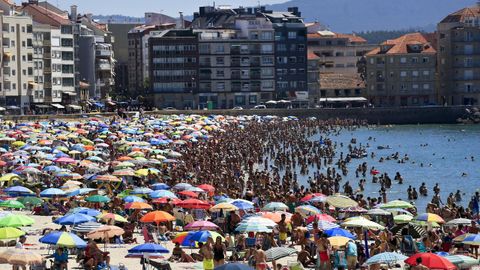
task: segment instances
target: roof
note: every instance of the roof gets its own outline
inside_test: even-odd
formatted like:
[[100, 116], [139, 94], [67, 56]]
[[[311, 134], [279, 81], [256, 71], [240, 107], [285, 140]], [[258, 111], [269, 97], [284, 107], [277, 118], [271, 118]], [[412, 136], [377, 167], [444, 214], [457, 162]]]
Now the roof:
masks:
[[311, 33], [307, 34], [307, 38], [310, 39], [334, 38], [343, 39], [348, 39], [349, 42], [354, 43], [367, 43], [367, 40], [360, 36], [358, 36], [354, 34], [350, 34], [336, 33], [326, 30], [327, 31], [319, 31], [316, 33]]
[[480, 16], [480, 7], [479, 5], [475, 5], [473, 6], [464, 8], [455, 12], [450, 14], [443, 19], [440, 23], [442, 23], [463, 22], [467, 17], [476, 17]]
[[34, 4], [26, 4], [18, 8], [20, 10], [25, 11], [32, 16], [32, 20], [38, 23], [45, 24], [58, 27], [62, 25], [70, 25], [71, 21], [67, 18], [66, 18], [59, 14], [42, 6]]
[[365, 84], [358, 74], [330, 73], [320, 73], [320, 90], [341, 89], [354, 89], [365, 88]]
[[316, 60], [321, 58], [312, 51], [308, 51], [307, 58], [309, 60]]
[[[380, 44], [380, 46], [367, 53], [367, 55], [371, 55], [384, 54], [388, 55], [395, 54], [420, 53], [427, 54], [432, 54], [436, 53], [436, 50], [430, 41], [433, 35], [429, 34], [415, 33], [410, 33], [402, 36], [398, 38], [392, 40], [388, 40]], [[423, 46], [420, 52], [412, 52], [410, 46], [412, 45], [423, 45]], [[382, 52], [381, 47], [385, 47], [383, 46], [389, 47], [387, 50]]]

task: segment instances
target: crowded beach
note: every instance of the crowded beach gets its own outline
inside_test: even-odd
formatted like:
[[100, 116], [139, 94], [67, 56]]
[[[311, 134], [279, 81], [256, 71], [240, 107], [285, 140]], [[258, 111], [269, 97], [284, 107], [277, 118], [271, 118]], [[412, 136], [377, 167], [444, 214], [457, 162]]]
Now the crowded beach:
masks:
[[[394, 185], [402, 185], [403, 177], [397, 172], [381, 172], [365, 161], [353, 172], [349, 172], [347, 166], [353, 159], [376, 158], [373, 150], [352, 140], [348, 146], [348, 153], [341, 152], [331, 137], [340, 132], [366, 127], [367, 123], [356, 120], [335, 120], [299, 119], [295, 117], [198, 115], [149, 116], [142, 114], [132, 118], [98, 116], [66, 121], [59, 120], [20, 122], [0, 121], [0, 209], [0, 269], [272, 269], [277, 270], [296, 269], [474, 269], [479, 266], [478, 248], [480, 241], [478, 218], [480, 194], [476, 192], [463, 206], [460, 192], [453, 193], [442, 201], [439, 184], [430, 189], [422, 182], [406, 190], [409, 200], [387, 198], [388, 190]], [[378, 196], [365, 196], [362, 189], [366, 184], [379, 186]], [[430, 202], [425, 209], [418, 209], [413, 202], [419, 196], [428, 197]], [[396, 154], [381, 159], [393, 159], [400, 163], [408, 161], [409, 156]], [[301, 185], [299, 175], [308, 177], [308, 183]]]

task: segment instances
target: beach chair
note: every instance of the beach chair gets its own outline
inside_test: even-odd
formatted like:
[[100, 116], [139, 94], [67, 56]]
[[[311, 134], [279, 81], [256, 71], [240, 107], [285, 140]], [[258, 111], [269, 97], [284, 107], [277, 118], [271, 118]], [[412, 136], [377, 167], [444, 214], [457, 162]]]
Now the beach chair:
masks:
[[146, 226], [143, 226], [142, 229], [142, 234], [144, 238], [144, 242], [146, 243], [150, 243], [154, 242], [153, 238], [149, 232]]

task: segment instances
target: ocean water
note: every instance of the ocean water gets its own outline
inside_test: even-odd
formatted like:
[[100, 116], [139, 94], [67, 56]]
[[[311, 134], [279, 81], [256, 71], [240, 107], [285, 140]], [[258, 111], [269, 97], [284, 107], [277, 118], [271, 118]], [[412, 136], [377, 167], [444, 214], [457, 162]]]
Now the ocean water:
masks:
[[[355, 178], [355, 170], [362, 162], [367, 162], [369, 169], [373, 166], [382, 173], [386, 172], [392, 180], [392, 188], [387, 191], [387, 200], [401, 199], [408, 200], [407, 189], [410, 184], [418, 190], [422, 182], [425, 182], [429, 190], [428, 197], [419, 196], [415, 202], [420, 212], [424, 212], [427, 204], [431, 199], [433, 194], [433, 186], [438, 182], [440, 186], [442, 200], [445, 204], [450, 192], [461, 191], [463, 195], [461, 204], [467, 206], [471, 197], [480, 187], [480, 125], [406, 125], [402, 126], [381, 126], [370, 128], [361, 128], [354, 131], [341, 131], [338, 135], [330, 136], [333, 141], [338, 143], [337, 160], [342, 150], [345, 156], [348, 151], [347, 147], [353, 137], [357, 139], [356, 145], [367, 145], [368, 158], [354, 159], [348, 164], [348, 174], [341, 183], [349, 180], [355, 191], [358, 187], [359, 178]], [[379, 197], [380, 184], [372, 183], [372, 176], [367, 173], [365, 190], [363, 194], [367, 197]], [[398, 163], [395, 159], [379, 162], [380, 157], [394, 154], [398, 151], [400, 158], [407, 154], [410, 160], [405, 163]], [[393, 180], [396, 172], [400, 172], [404, 180], [402, 186]], [[302, 176], [298, 173], [300, 183], [307, 184], [308, 175]], [[391, 149], [380, 150], [376, 147], [389, 145]], [[319, 140], [319, 134], [309, 139], [314, 140]], [[375, 153], [375, 159], [370, 157], [371, 152]], [[309, 170], [312, 175], [313, 170]], [[340, 147], [341, 142], [344, 146]]]

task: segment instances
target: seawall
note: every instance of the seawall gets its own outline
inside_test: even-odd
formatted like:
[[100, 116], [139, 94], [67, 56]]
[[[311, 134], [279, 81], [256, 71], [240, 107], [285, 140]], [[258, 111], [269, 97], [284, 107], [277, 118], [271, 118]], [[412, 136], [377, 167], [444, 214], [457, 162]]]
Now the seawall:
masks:
[[[300, 118], [313, 117], [324, 120], [337, 118], [340, 119], [357, 119], [366, 120], [372, 124], [452, 124], [457, 123], [457, 119], [465, 116], [466, 112], [467, 106], [433, 107], [409, 107], [387, 108], [337, 108], [333, 109], [327, 108], [303, 109], [273, 109], [251, 110], [204, 110], [158, 111], [146, 112], [149, 114], [161, 115], [180, 114], [192, 114], [209, 115], [213, 114], [230, 115], [276, 115], [281, 117], [286, 116], [295, 116]], [[30, 121], [54, 119], [76, 119], [100, 115], [104, 117], [112, 117], [114, 113], [92, 113], [88, 114], [70, 114], [48, 115], [6, 115], [2, 117], [4, 120], [23, 121]]]

